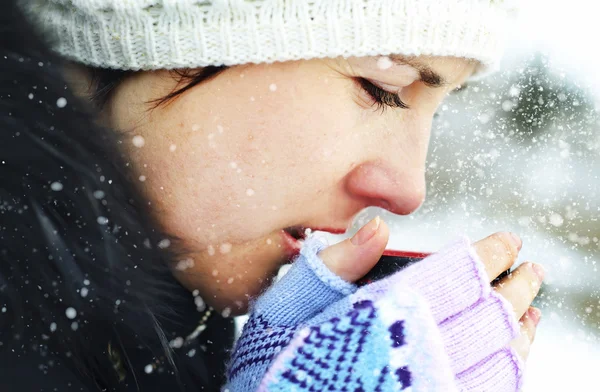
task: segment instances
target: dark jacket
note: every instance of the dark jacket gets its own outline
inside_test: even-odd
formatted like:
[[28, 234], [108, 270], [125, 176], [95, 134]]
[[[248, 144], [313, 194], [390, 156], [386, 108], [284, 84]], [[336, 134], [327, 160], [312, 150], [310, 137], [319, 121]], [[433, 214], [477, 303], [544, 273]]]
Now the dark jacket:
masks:
[[181, 347], [177, 343], [194, 331], [203, 314], [196, 307], [193, 296], [172, 277], [168, 264], [181, 250], [175, 238], [170, 238], [172, 246], [164, 250], [156, 245], [167, 237], [144, 209], [147, 204], [128, 180], [125, 161], [119, 151], [116, 134], [92, 124], [93, 114], [86, 104], [77, 100], [68, 90], [61, 74], [62, 63], [47, 51], [45, 44], [17, 10], [13, 0], [2, 0], [0, 6], [0, 391], [185, 391], [218, 390], [233, 337], [233, 322], [216, 314], [210, 317], [205, 331]]

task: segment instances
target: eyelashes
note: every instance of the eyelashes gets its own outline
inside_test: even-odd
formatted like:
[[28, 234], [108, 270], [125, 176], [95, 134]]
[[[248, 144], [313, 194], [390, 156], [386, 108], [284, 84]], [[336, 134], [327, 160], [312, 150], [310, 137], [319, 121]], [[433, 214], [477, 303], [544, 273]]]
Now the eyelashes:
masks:
[[362, 78], [356, 78], [357, 82], [360, 86], [374, 101], [373, 105], [380, 109], [384, 110], [388, 107], [394, 108], [409, 109], [409, 106], [402, 101], [398, 95], [382, 89], [369, 81], [369, 80]]

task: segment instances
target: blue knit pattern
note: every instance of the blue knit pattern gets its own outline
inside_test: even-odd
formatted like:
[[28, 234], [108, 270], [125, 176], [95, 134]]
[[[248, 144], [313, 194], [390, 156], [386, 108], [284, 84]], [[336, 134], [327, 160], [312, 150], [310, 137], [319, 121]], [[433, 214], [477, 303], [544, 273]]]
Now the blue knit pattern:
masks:
[[244, 332], [236, 344], [237, 349], [234, 352], [228, 370], [228, 379], [233, 380], [238, 384], [247, 390], [253, 390], [260, 381], [260, 377], [271, 362], [275, 355], [279, 353], [283, 347], [287, 345], [293, 336], [295, 328], [289, 327], [282, 327], [269, 325], [260, 315], [249, 319], [245, 327]]
[[[374, 304], [370, 301], [362, 301], [354, 305], [354, 310], [341, 317], [337, 317], [317, 326], [310, 327], [309, 333], [292, 355], [288, 355], [278, 367], [279, 371], [269, 379], [267, 386], [269, 392], [310, 391], [376, 392], [409, 390], [412, 380], [412, 375], [408, 366], [404, 364], [395, 368], [390, 365], [390, 350], [401, 349], [406, 344], [402, 319], [386, 328], [377, 316]], [[380, 339], [387, 335], [389, 340]]]
[[328, 270], [316, 254], [327, 246], [319, 238], [315, 237], [306, 241], [304, 246], [289, 272], [276, 284], [252, 303], [252, 313], [237, 343], [227, 370], [228, 384], [224, 390], [235, 391], [255, 391], [268, 367], [274, 358], [289, 342], [297, 330], [327, 306], [340, 300], [356, 290], [355, 286], [343, 280]]

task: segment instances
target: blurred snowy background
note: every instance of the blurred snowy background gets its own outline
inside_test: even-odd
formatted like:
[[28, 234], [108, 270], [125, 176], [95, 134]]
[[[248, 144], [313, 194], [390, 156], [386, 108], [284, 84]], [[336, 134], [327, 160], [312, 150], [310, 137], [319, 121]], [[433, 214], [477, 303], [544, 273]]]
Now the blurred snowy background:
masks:
[[596, 374], [600, 366], [600, 275], [597, 268], [600, 257], [600, 131], [600, 117], [597, 110], [600, 102], [600, 52], [592, 43], [600, 34], [599, 5], [587, 0], [528, 0], [524, 5], [511, 37], [501, 72], [481, 82], [470, 83], [466, 89], [450, 97], [440, 109], [434, 123], [428, 164], [428, 194], [426, 203], [412, 216], [397, 217], [377, 209], [369, 209], [360, 214], [348, 236], [377, 214], [381, 214], [391, 226], [392, 232], [389, 248], [408, 250], [434, 251], [462, 232], [475, 241], [495, 232], [507, 230], [517, 232], [525, 240], [519, 261], [535, 261], [544, 265], [547, 272], [546, 283], [534, 304], [542, 309], [543, 315], [529, 359], [524, 391], [528, 392], [600, 390]]
[[[542, 309], [543, 315], [528, 364], [525, 392], [600, 390], [596, 374], [600, 366], [600, 275], [597, 268], [600, 257], [600, 131], [600, 117], [597, 110], [600, 101], [600, 53], [592, 43], [600, 33], [597, 3], [583, 0], [559, 1], [529, 0], [526, 5], [512, 34], [507, 54], [500, 73], [482, 82], [472, 83], [464, 90], [449, 98], [441, 108], [434, 123], [428, 166], [428, 197], [421, 209], [410, 217], [400, 217], [384, 214], [393, 227], [390, 248], [433, 251], [459, 233], [467, 233], [474, 241], [500, 230], [515, 231], [525, 240], [519, 261], [535, 261], [543, 264], [547, 271], [546, 283], [535, 304]], [[357, 220], [355, 229], [380, 210], [373, 209]]]

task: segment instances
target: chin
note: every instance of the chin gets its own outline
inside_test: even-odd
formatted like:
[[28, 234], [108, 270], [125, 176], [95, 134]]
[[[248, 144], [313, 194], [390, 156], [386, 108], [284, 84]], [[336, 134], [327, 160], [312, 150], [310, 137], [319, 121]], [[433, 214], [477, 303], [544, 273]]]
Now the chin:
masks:
[[254, 240], [242, 245], [234, 246], [230, 253], [198, 258], [202, 260], [186, 271], [173, 271], [179, 281], [190, 291], [199, 290], [201, 296], [207, 304], [223, 314], [234, 316], [246, 314], [248, 308], [248, 304], [266, 290], [274, 281], [281, 266], [292, 263], [298, 254], [307, 235], [313, 231], [325, 231], [336, 234], [344, 233], [346, 229], [320, 228], [311, 228], [304, 226], [296, 226], [277, 230], [267, 236]]

